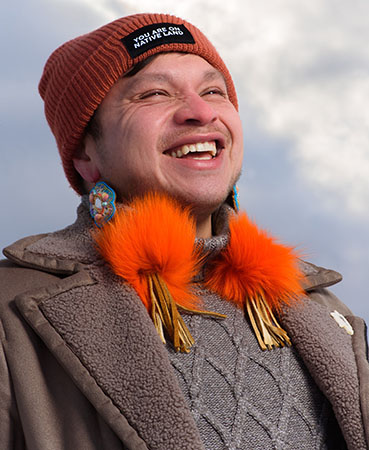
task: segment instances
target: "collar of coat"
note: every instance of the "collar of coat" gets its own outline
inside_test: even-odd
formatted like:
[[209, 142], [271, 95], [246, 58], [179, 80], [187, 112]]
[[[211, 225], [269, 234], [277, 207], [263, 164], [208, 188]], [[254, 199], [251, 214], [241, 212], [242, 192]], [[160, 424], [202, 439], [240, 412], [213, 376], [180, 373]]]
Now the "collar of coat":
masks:
[[[90, 236], [91, 220], [85, 206], [80, 205], [77, 222], [58, 232], [24, 238], [4, 250], [5, 256], [16, 264], [57, 275], [54, 284], [19, 295], [15, 300], [18, 308], [28, 322], [70, 374], [74, 381], [128, 448], [202, 448], [199, 435], [170, 364], [166, 351], [144, 307], [132, 288], [121, 282], [108, 268], [95, 250]], [[369, 415], [368, 405], [360, 405], [361, 389], [369, 389], [368, 384], [359, 387], [358, 366], [364, 362], [356, 359], [352, 348], [356, 333], [351, 338], [330, 316], [332, 305], [350, 319], [351, 313], [344, 305], [324, 300], [321, 289], [336, 283], [343, 278], [338, 273], [301, 261], [301, 269], [305, 276], [305, 289], [315, 301], [308, 299], [298, 306], [286, 309], [281, 321], [319, 387], [331, 403], [349, 448], [366, 449], [361, 410]], [[166, 390], [157, 388], [166, 385]], [[128, 328], [121, 324], [132, 324]]]
[[[74, 274], [92, 265], [101, 264], [101, 258], [95, 249], [90, 235], [93, 225], [84, 201], [78, 208], [78, 216], [76, 222], [62, 230], [52, 233], [31, 236], [21, 239], [3, 250], [4, 255], [10, 260], [21, 266], [44, 271], [61, 276], [66, 276]], [[320, 267], [305, 261], [299, 260], [300, 268], [304, 276], [304, 290], [309, 291], [334, 285], [342, 280], [342, 275], [333, 270]], [[227, 229], [227, 220], [228, 208], [226, 205], [217, 215], [217, 230], [221, 233]], [[225, 237], [219, 235], [215, 238], [221, 240]]]

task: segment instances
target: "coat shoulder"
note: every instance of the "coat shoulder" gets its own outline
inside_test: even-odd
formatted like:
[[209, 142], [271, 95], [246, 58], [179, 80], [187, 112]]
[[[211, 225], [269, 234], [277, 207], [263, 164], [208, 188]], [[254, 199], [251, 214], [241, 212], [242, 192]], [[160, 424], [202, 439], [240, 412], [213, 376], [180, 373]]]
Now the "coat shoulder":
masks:
[[2, 310], [18, 295], [29, 290], [39, 288], [54, 282], [60, 278], [58, 276], [39, 270], [20, 266], [6, 259], [0, 260], [0, 310]]
[[353, 315], [353, 314], [349, 307], [344, 304], [341, 300], [328, 289], [324, 288], [318, 288], [307, 293], [310, 299], [318, 303], [327, 307], [331, 311], [337, 311], [345, 316], [349, 316]]

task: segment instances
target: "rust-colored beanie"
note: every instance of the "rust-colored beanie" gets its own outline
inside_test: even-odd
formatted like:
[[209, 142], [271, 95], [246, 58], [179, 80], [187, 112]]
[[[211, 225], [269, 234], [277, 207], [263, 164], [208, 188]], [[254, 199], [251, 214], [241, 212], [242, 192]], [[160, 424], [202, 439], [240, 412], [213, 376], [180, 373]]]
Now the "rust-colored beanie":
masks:
[[118, 19], [96, 30], [67, 42], [52, 53], [45, 66], [39, 86], [39, 92], [45, 103], [45, 115], [56, 140], [66, 175], [71, 185], [78, 193], [82, 193], [81, 177], [74, 168], [72, 158], [84, 135], [85, 128], [98, 106], [114, 83], [137, 63], [157, 53], [169, 51], [191, 53], [201, 56], [222, 73], [225, 79], [230, 100], [237, 109], [237, 99], [235, 89], [229, 72], [216, 50], [200, 30], [184, 20], [170, 15], [158, 14], [138, 14]]

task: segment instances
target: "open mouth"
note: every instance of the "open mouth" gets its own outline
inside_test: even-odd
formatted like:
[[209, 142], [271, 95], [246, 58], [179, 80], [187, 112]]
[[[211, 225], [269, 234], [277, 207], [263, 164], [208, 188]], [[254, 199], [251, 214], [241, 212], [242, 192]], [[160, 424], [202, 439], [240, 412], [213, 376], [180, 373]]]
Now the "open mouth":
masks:
[[213, 159], [218, 155], [221, 150], [220, 146], [218, 141], [210, 141], [208, 142], [202, 142], [194, 144], [187, 144], [180, 147], [176, 149], [172, 149], [165, 152], [165, 154], [170, 156], [174, 158], [178, 158], [180, 159], [184, 158], [188, 159], [207, 160]]

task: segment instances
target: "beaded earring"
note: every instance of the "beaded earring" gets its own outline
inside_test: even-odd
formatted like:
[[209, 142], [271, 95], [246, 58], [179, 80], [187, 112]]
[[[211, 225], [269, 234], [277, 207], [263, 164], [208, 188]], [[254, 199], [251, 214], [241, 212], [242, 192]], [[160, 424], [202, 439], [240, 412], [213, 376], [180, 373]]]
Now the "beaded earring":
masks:
[[239, 197], [238, 193], [239, 191], [237, 185], [234, 185], [232, 191], [231, 198], [232, 196], [233, 207], [236, 212], [238, 212], [240, 208], [239, 201]]
[[93, 188], [90, 192], [89, 196], [90, 210], [91, 217], [93, 218], [96, 225], [100, 228], [111, 219], [114, 215], [116, 210], [115, 203], [116, 196], [115, 191], [111, 188], [104, 182], [98, 182]]

